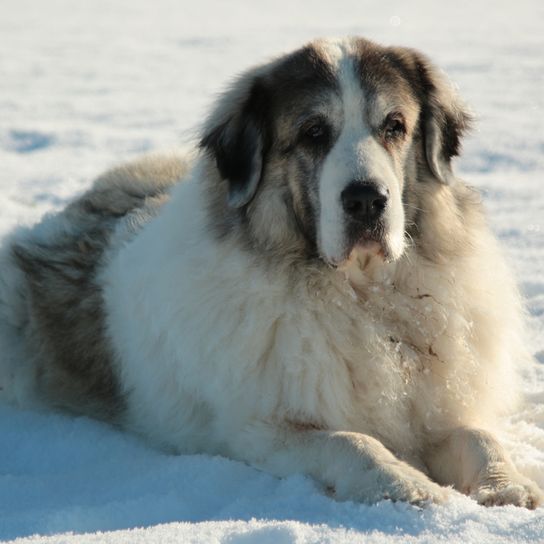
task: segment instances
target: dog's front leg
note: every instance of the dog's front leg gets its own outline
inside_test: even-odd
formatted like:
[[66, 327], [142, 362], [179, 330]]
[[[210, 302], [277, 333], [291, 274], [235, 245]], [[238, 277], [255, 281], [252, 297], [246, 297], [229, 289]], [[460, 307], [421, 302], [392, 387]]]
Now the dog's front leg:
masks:
[[487, 506], [512, 504], [533, 509], [543, 502], [544, 496], [536, 484], [519, 473], [500, 444], [489, 432], [473, 428], [461, 427], [439, 438], [430, 446], [425, 459], [431, 475], [435, 480], [445, 485], [452, 485], [460, 491], [475, 498], [479, 503]]
[[238, 435], [235, 448], [231, 443], [231, 454], [257, 467], [281, 477], [296, 473], [304, 473], [316, 479], [339, 500], [351, 500], [372, 503], [385, 499], [408, 502], [419, 505], [430, 502], [443, 502], [447, 497], [449, 491], [433, 482], [423, 473], [398, 459], [377, 440], [367, 435], [350, 432], [335, 432], [310, 428], [300, 425], [276, 425], [263, 423], [247, 426], [242, 438]]

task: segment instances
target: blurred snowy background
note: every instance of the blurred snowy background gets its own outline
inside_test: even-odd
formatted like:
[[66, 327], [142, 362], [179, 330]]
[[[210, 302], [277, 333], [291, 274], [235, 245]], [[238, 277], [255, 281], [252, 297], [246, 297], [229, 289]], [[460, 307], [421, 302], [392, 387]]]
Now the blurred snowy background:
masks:
[[[457, 171], [482, 191], [493, 228], [503, 243], [527, 301], [531, 348], [540, 364], [544, 363], [544, 3], [539, 0], [440, 2], [436, 1], [228, 0], [0, 0], [0, 236], [19, 222], [34, 222], [44, 213], [58, 208], [89, 186], [92, 178], [109, 166], [150, 150], [167, 149], [191, 142], [209, 105], [234, 74], [255, 63], [318, 36], [357, 34], [385, 43], [413, 46], [425, 51], [448, 73], [478, 117], [478, 127], [467, 141]], [[206, 542], [275, 543], [300, 542], [544, 542], [544, 508], [532, 513], [511, 507], [485, 509], [464, 498], [425, 511], [385, 502], [372, 507], [335, 502], [321, 495], [310, 480], [298, 475], [281, 481], [236, 462], [207, 456], [172, 457], [153, 450], [137, 440], [94, 421], [55, 414], [37, 414], [0, 405], [0, 541], [39, 535], [31, 542]], [[530, 402], [520, 413], [505, 421], [505, 439], [520, 467], [544, 487], [544, 374], [539, 364], [524, 382]]]

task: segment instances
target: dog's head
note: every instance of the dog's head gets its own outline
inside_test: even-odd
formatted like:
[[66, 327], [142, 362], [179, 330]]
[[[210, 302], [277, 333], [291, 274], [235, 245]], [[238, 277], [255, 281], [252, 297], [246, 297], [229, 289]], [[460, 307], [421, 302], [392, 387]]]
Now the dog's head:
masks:
[[207, 122], [201, 142], [218, 173], [211, 191], [216, 224], [224, 235], [241, 226], [253, 245], [278, 252], [295, 248], [335, 266], [345, 263], [354, 252], [378, 255], [385, 260], [396, 260], [404, 252], [407, 220], [413, 216], [410, 193], [416, 183], [451, 183], [453, 179], [451, 160], [459, 151], [461, 137], [468, 124], [468, 117], [448, 82], [424, 56], [411, 49], [382, 47], [366, 40], [353, 38], [341, 41], [319, 41], [244, 74], [221, 99]]

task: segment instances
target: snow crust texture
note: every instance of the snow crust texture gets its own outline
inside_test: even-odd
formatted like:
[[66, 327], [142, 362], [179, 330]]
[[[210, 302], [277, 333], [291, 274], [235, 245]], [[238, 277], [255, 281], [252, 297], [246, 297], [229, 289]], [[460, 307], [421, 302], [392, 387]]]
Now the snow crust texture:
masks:
[[[384, 43], [414, 46], [427, 53], [448, 73], [478, 117], [477, 129], [467, 141], [457, 170], [482, 192], [493, 228], [504, 245], [527, 302], [530, 347], [538, 363], [524, 378], [528, 404], [505, 422], [504, 440], [520, 469], [544, 487], [544, 32], [544, 3], [539, 1], [371, 2], [366, 0], [257, 2], [249, 0], [212, 1], [140, 0], [0, 0], [0, 237], [16, 224], [36, 222], [45, 212], [58, 209], [89, 186], [91, 179], [108, 167], [147, 151], [173, 148], [190, 142], [214, 97], [237, 72], [267, 57], [293, 48], [314, 37], [359, 34]], [[374, 506], [335, 502], [322, 494], [311, 480], [299, 475], [280, 480], [236, 462], [209, 456], [170, 456], [151, 449], [137, 439], [95, 421], [61, 414], [22, 411], [0, 404], [0, 540], [37, 543], [214, 542], [275, 544], [313, 542], [386, 543], [487, 542], [507, 543], [544, 542], [544, 508], [532, 512], [512, 507], [484, 508], [462, 495], [443, 505], [422, 510], [386, 501]]]

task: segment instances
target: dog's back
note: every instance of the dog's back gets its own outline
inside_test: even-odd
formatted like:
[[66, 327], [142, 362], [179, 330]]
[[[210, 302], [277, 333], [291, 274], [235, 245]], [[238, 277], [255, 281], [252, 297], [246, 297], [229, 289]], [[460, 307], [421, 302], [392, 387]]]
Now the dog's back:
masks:
[[190, 164], [190, 156], [173, 154], [168, 156], [150, 156], [112, 170], [98, 178], [92, 188], [58, 214], [48, 216], [34, 227], [19, 229], [5, 242], [0, 254], [0, 393], [10, 400], [25, 403], [44, 396], [48, 403], [111, 420], [123, 402], [115, 373], [114, 355], [106, 334], [102, 292], [97, 277], [109, 254], [128, 240], [153, 217], [167, 199], [171, 186], [184, 176]]

